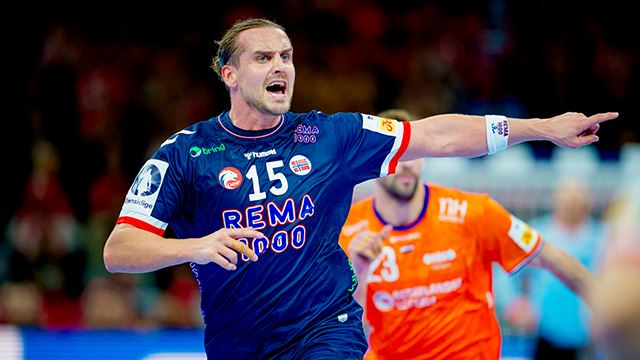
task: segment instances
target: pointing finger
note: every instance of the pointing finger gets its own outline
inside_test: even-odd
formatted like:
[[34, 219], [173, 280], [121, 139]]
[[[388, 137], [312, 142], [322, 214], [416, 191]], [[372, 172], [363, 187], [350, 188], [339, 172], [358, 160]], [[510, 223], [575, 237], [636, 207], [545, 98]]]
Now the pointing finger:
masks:
[[602, 122], [612, 120], [618, 117], [619, 113], [617, 112], [608, 112], [606, 113], [599, 113], [588, 117], [590, 127], [595, 124], [598, 124]]

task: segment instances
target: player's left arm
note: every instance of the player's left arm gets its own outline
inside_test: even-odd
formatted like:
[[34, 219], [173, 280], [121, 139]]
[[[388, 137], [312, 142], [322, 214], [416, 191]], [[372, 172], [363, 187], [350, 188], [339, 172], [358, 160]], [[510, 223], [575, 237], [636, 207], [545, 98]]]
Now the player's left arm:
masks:
[[[446, 157], [457, 156], [472, 157], [479, 156], [489, 153], [488, 138], [494, 139], [487, 135], [485, 117], [459, 114], [442, 114], [411, 122], [411, 137], [407, 148], [400, 160], [405, 161], [423, 157]], [[549, 118], [521, 119], [513, 118], [503, 118], [507, 121], [508, 133], [506, 146], [512, 146], [526, 141], [545, 140], [562, 147], [577, 148], [598, 141], [597, 132], [601, 122], [614, 119], [619, 115], [615, 112], [601, 113], [590, 116], [579, 113], [569, 112]], [[497, 150], [502, 150], [502, 146], [498, 143]]]
[[540, 252], [536, 258], [534, 258], [530, 265], [547, 269], [553, 273], [557, 278], [587, 302], [589, 289], [594, 285], [595, 279], [592, 273], [577, 259], [563, 250], [547, 242], [542, 242]]

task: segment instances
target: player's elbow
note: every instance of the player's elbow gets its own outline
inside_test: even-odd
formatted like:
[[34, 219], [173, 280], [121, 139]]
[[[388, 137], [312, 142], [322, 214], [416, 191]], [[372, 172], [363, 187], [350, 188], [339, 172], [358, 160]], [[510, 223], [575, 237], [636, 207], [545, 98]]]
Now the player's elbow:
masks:
[[110, 237], [107, 241], [104, 247], [103, 252], [103, 259], [105, 268], [108, 272], [113, 273], [123, 272], [123, 267], [121, 264], [120, 258], [118, 255], [118, 251], [117, 246], [113, 243], [113, 239]]
[[103, 253], [103, 259], [106, 270], [111, 273], [115, 273], [118, 272], [118, 269], [115, 255], [113, 250], [111, 246], [107, 243], [104, 248]]

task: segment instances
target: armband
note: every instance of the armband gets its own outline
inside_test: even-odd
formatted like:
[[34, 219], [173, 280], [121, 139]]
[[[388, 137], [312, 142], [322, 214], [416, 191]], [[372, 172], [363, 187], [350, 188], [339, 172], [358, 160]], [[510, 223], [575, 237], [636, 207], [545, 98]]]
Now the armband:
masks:
[[494, 154], [507, 148], [508, 147], [509, 129], [509, 124], [507, 118], [501, 115], [485, 115], [486, 125], [487, 146], [488, 154]]

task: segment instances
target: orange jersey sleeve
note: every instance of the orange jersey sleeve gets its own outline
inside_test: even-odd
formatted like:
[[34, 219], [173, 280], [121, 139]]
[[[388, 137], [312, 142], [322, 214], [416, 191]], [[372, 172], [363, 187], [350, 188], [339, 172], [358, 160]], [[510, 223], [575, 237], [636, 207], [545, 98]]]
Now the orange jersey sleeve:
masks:
[[536, 256], [541, 247], [541, 238], [538, 232], [523, 221], [508, 212], [499, 204], [488, 196], [484, 195], [481, 200], [483, 204], [481, 213], [470, 219], [478, 236], [480, 250], [487, 262], [497, 262], [508, 272], [513, 273], [525, 265]]

